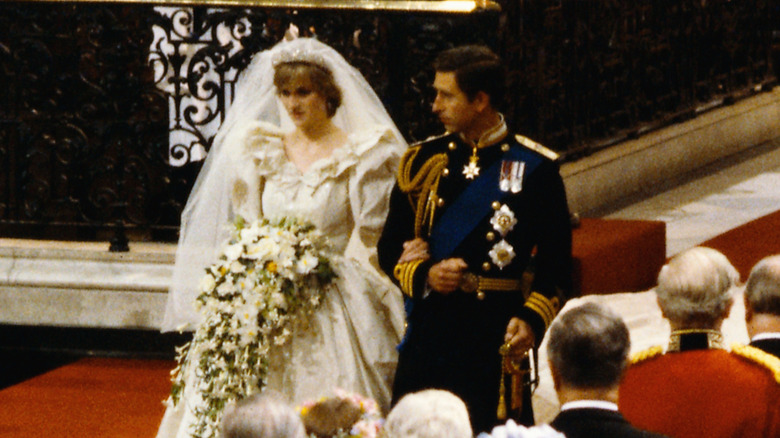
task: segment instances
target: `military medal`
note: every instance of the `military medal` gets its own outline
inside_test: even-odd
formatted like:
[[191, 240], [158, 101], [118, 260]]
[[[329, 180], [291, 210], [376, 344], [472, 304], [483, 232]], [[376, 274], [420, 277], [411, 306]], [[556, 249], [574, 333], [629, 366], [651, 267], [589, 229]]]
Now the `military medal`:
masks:
[[525, 166], [525, 162], [521, 161], [510, 161], [504, 160], [501, 164], [501, 169], [499, 183], [499, 189], [504, 192], [519, 193], [522, 189], [522, 178]]
[[463, 173], [466, 179], [474, 179], [479, 175], [480, 169], [477, 164], [478, 160], [477, 151], [477, 147], [474, 147], [472, 154], [469, 158], [469, 163], [464, 166]]

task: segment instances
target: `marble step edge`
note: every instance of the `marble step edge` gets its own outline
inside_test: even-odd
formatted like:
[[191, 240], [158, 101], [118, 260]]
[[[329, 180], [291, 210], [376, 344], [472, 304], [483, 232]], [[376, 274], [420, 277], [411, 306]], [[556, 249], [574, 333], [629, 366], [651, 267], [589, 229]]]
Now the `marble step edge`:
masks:
[[54, 288], [66, 290], [70, 289], [164, 293], [168, 291], [174, 261], [175, 245], [159, 244], [151, 244], [131, 245], [131, 251], [124, 253], [115, 253], [107, 251], [107, 244], [87, 242], [34, 241], [18, 239], [0, 239], [0, 285], [22, 289], [32, 289], [38, 287]]

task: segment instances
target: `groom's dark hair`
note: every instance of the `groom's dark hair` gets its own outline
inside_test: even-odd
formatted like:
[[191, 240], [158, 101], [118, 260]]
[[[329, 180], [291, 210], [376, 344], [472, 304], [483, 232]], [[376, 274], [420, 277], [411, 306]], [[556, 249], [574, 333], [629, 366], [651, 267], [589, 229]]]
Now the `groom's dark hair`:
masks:
[[477, 93], [481, 91], [487, 94], [490, 98], [490, 104], [497, 109], [504, 101], [506, 73], [501, 58], [486, 46], [478, 45], [466, 45], [449, 49], [440, 53], [434, 61], [433, 66], [436, 72], [453, 72], [458, 86], [470, 100], [473, 100]]

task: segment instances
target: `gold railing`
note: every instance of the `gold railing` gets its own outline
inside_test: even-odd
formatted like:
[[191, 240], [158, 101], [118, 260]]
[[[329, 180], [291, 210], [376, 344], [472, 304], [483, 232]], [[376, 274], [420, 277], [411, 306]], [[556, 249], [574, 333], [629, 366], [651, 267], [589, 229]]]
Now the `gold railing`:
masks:
[[500, 10], [501, 6], [497, 2], [489, 0], [436, 0], [430, 1], [418, 0], [414, 1], [394, 0], [303, 0], [299, 1], [267, 0], [24, 0], [32, 2], [73, 3], [119, 3], [182, 6], [191, 5], [225, 7], [252, 7], [302, 9], [319, 9], [342, 10], [416, 12], [449, 13], [469, 13], [484, 10]]

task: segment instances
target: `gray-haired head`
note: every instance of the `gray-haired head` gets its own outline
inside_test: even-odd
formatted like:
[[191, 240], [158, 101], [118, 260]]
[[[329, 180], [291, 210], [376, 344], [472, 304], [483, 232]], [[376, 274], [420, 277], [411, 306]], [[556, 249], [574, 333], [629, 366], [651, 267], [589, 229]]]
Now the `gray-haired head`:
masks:
[[221, 438], [305, 438], [306, 434], [302, 421], [295, 409], [286, 402], [279, 394], [271, 392], [265, 392], [252, 395], [237, 402], [226, 410], [221, 423]]
[[606, 307], [593, 303], [587, 303], [570, 310], [559, 316], [552, 325], [548, 334], [547, 353], [550, 363], [562, 383], [572, 388], [595, 389], [607, 389], [618, 385], [625, 369], [630, 348], [629, 332], [621, 317]]
[[749, 276], [745, 290], [745, 301], [751, 308], [754, 313], [767, 314], [780, 316], [780, 255], [773, 255], [764, 258], [757, 263], [752, 269]]
[[696, 247], [685, 251], [672, 258], [660, 271], [656, 291], [659, 305], [664, 315], [675, 328], [682, 329], [718, 329], [723, 318], [727, 317], [732, 303], [732, 288], [739, 284], [739, 273], [724, 255], [715, 249], [704, 247]]
[[437, 438], [441, 437], [456, 438], [472, 438], [473, 434], [467, 409], [463, 401], [452, 393], [443, 390], [429, 389], [405, 395], [391, 410], [383, 427], [384, 436], [388, 438]]

